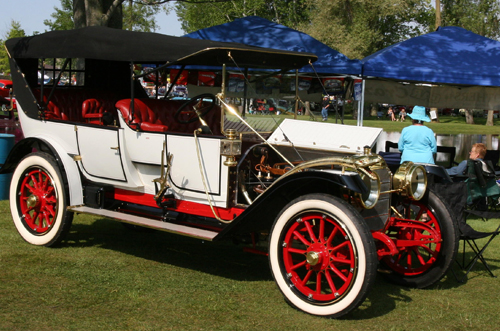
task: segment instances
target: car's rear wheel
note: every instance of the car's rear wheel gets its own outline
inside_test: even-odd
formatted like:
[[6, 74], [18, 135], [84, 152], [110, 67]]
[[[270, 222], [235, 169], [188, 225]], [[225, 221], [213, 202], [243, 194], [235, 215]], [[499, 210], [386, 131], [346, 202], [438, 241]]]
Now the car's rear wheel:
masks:
[[64, 179], [54, 158], [49, 154], [37, 152], [28, 155], [20, 161], [13, 174], [10, 189], [10, 205], [12, 217], [15, 225], [22, 238], [28, 242], [35, 245], [52, 246], [60, 242], [71, 226], [73, 213], [66, 211], [68, 197], [64, 183]]
[[374, 241], [367, 226], [359, 213], [346, 203], [338, 198], [322, 194], [309, 194], [292, 201], [283, 209], [273, 225], [270, 237], [269, 257], [272, 274], [280, 290], [291, 305], [310, 314], [335, 318], [346, 314], [360, 305], [365, 299], [375, 279], [377, 261]]

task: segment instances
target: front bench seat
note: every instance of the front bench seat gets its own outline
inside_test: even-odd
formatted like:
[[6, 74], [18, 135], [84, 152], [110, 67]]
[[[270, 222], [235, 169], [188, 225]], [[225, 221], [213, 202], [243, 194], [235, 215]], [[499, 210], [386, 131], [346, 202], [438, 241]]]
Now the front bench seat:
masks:
[[96, 99], [88, 99], [82, 102], [82, 116], [85, 120], [87, 123], [96, 124], [102, 124], [103, 113], [105, 112], [102, 102]]
[[125, 121], [131, 128], [136, 129], [143, 131], [164, 132], [168, 131], [168, 126], [164, 125], [157, 116], [144, 102], [139, 99], [134, 99], [134, 113], [132, 119], [131, 108], [131, 99], [122, 99], [116, 103], [116, 107], [121, 113]]

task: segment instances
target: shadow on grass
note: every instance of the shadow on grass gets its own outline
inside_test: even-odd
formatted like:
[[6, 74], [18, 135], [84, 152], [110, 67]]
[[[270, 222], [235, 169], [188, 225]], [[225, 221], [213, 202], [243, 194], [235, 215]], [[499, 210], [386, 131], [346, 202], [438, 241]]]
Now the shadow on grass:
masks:
[[157, 262], [195, 270], [237, 280], [253, 281], [272, 280], [266, 257], [244, 252], [241, 245], [236, 245], [229, 241], [210, 242], [160, 231], [150, 230], [135, 231], [125, 227], [119, 222], [106, 219], [97, 219], [90, 224], [83, 224], [76, 222], [72, 225], [71, 231], [61, 245], [61, 247], [97, 247], [122, 252], [129, 255]]
[[[269, 268], [268, 259], [264, 256], [243, 252], [242, 247], [234, 244], [230, 241], [216, 242], [205, 242], [201, 240], [159, 231], [138, 232], [126, 228], [118, 222], [105, 219], [97, 219], [93, 222], [82, 224], [77, 221], [73, 225], [71, 231], [61, 247], [96, 247], [121, 252], [133, 256], [157, 262], [193, 270], [239, 281], [273, 281]], [[366, 300], [359, 308], [342, 318], [346, 320], [361, 320], [370, 319], [388, 314], [394, 310], [399, 302], [411, 302], [410, 289], [392, 284], [385, 280], [382, 275], [377, 275], [377, 279]], [[450, 288], [461, 284], [453, 284], [449, 280], [445, 282], [441, 281], [438, 286]]]

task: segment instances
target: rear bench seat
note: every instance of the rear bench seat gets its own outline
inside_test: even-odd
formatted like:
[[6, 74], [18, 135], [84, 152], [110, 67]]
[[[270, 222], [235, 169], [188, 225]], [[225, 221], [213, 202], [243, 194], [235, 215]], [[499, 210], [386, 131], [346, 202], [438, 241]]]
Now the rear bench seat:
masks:
[[[112, 93], [100, 90], [94, 90], [74, 88], [61, 88], [55, 90], [45, 112], [45, 118], [98, 124], [102, 124], [101, 116], [98, 113], [110, 112], [116, 118], [116, 112], [115, 103], [119, 98]], [[34, 89], [33, 94], [38, 102], [40, 99], [40, 89]], [[52, 89], [48, 88], [44, 90], [44, 97], [45, 103]], [[83, 115], [85, 110], [86, 116]], [[85, 106], [83, 103], [87, 101]]]
[[[135, 130], [159, 132], [167, 132], [193, 133], [193, 131], [200, 127], [200, 122], [196, 121], [192, 123], [182, 124], [175, 121], [174, 116], [176, 112], [186, 101], [182, 100], [165, 100], [142, 98], [134, 98], [134, 116], [133, 120], [130, 113], [131, 99], [124, 99], [117, 102], [116, 107], [119, 111], [127, 124]], [[216, 105], [210, 112], [206, 114], [204, 118], [214, 135], [221, 135], [221, 123], [220, 119], [221, 113], [220, 107]]]

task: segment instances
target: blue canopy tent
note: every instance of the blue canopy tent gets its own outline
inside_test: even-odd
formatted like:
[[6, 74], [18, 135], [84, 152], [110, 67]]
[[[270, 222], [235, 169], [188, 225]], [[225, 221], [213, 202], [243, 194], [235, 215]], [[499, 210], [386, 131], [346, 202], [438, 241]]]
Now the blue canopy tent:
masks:
[[[362, 60], [363, 68], [362, 75], [367, 78], [376, 78], [377, 80], [366, 79], [366, 86], [365, 97], [366, 101], [413, 105], [417, 104], [429, 107], [444, 108], [463, 108], [500, 109], [500, 99], [497, 86], [500, 86], [500, 42], [479, 35], [459, 27], [439, 27], [435, 32], [419, 36], [390, 46], [367, 57]], [[417, 86], [408, 82], [430, 83], [434, 86]], [[402, 84], [397, 82], [406, 82]]]
[[[344, 55], [306, 34], [257, 16], [251, 16], [238, 19], [231, 22], [199, 30], [183, 36], [198, 39], [205, 39], [217, 41], [232, 42], [242, 43], [247, 45], [272, 48], [284, 50], [315, 53], [319, 59], [313, 64], [316, 72], [324, 74], [336, 74], [361, 75], [361, 64], [360, 60], [351, 60]], [[311, 66], [305, 66], [298, 71], [301, 73], [310, 73], [315, 72]]]
[[[251, 16], [238, 19], [231, 22], [199, 30], [183, 36], [198, 39], [205, 39], [217, 41], [232, 42], [242, 43], [247, 45], [302, 52], [308, 52], [313, 53], [318, 56], [318, 60], [313, 63], [314, 67], [307, 65], [298, 70], [298, 74], [304, 74], [308, 75], [317, 73], [322, 76], [327, 75], [354, 75], [359, 76], [361, 73], [361, 64], [360, 60], [352, 60], [343, 54], [331, 48], [310, 36], [304, 33], [279, 24], [274, 23], [266, 19], [256, 16]], [[297, 94], [301, 93], [300, 99], [305, 100], [314, 100], [320, 102], [321, 98], [321, 93], [304, 94], [296, 90], [296, 99], [300, 98]], [[297, 102], [294, 109], [297, 111]]]

